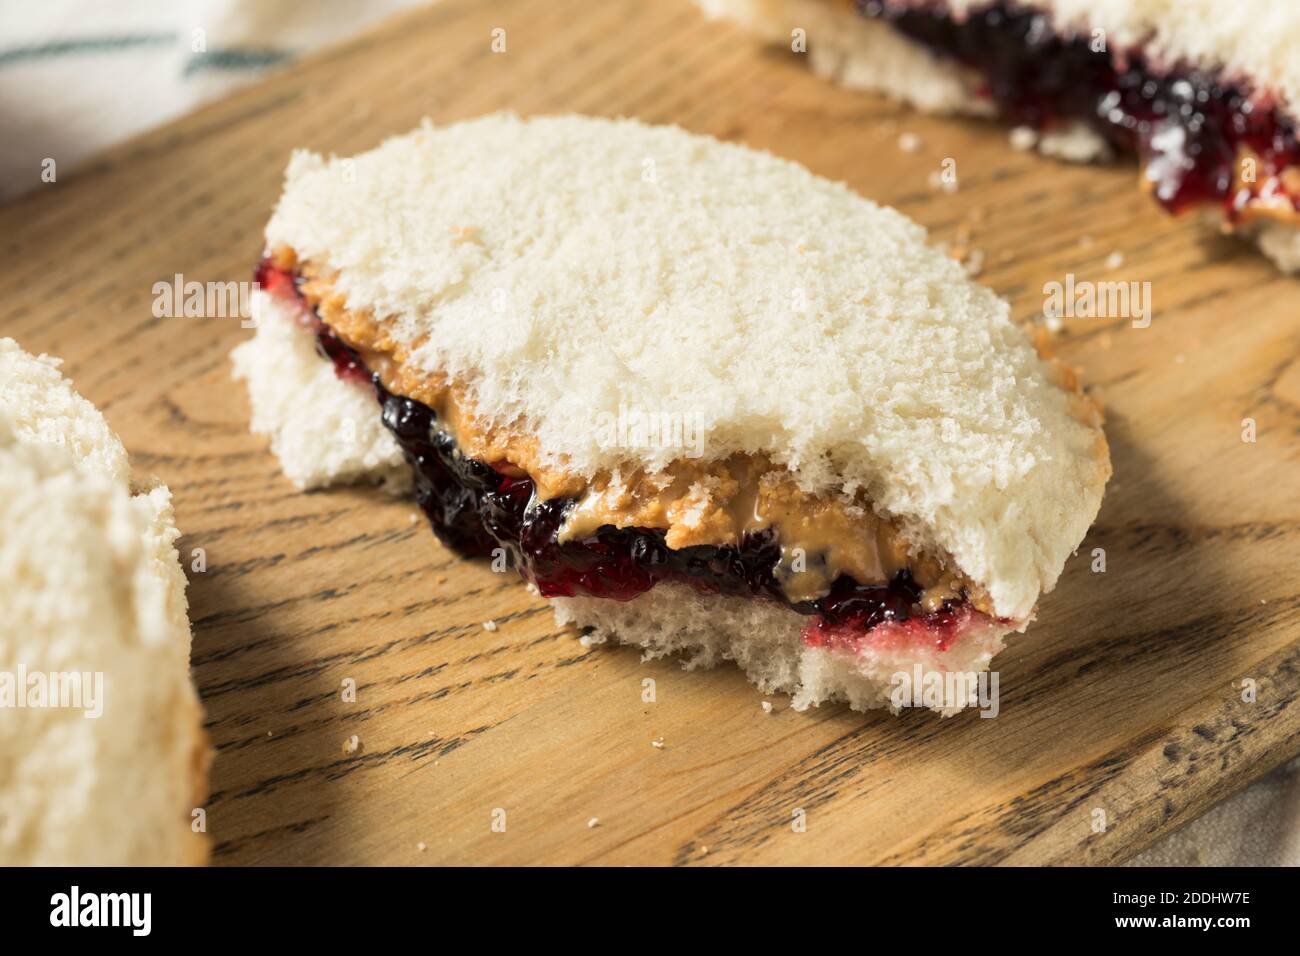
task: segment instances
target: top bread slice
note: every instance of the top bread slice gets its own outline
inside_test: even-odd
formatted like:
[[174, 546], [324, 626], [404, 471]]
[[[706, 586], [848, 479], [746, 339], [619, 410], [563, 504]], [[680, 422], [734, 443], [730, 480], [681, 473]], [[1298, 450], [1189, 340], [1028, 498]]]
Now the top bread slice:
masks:
[[[98, 410], [81, 397], [59, 373], [56, 360], [25, 354], [12, 339], [0, 339], [0, 680], [6, 681], [0, 710], [0, 865], [178, 865], [204, 862], [208, 845], [203, 833], [193, 832], [191, 814], [205, 796], [208, 747], [202, 730], [202, 715], [189, 675], [190, 634], [170, 493], [164, 485], [133, 490], [126, 450]], [[35, 706], [27, 679], [76, 674], [101, 695], [63, 703], [87, 706]]]
[[998, 614], [1017, 622], [1027, 619], [1040, 592], [1051, 587], [1098, 510], [1110, 463], [1095, 411], [1012, 323], [1006, 303], [968, 278], [957, 263], [928, 246], [921, 226], [789, 161], [673, 128], [571, 116], [526, 119], [500, 114], [441, 128], [428, 125], [349, 160], [296, 152], [287, 171], [284, 193], [266, 231], [267, 248], [290, 247], [300, 259], [330, 270], [350, 309], [372, 312], [392, 338], [412, 349], [408, 363], [465, 384], [481, 417], [530, 429], [552, 464], [586, 476], [622, 468], [663, 469], [683, 453], [671, 447], [618, 447], [595, 425], [628, 409], [677, 415], [702, 427], [705, 459], [760, 453], [793, 472], [804, 491], [869, 499], [879, 514], [899, 521], [918, 547], [947, 554], [969, 578], [986, 588]]

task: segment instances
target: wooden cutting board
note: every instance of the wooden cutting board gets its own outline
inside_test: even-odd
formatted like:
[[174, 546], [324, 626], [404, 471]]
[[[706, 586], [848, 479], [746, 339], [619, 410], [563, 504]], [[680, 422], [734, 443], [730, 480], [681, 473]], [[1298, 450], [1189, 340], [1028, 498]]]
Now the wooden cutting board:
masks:
[[[217, 752], [207, 813], [216, 863], [1107, 863], [1121, 861], [1300, 750], [1300, 325], [1296, 286], [1243, 246], [1163, 216], [1136, 191], [1132, 166], [1079, 169], [1008, 149], [1006, 131], [988, 123], [927, 118], [817, 81], [796, 54], [761, 50], [730, 27], [703, 22], [689, 2], [510, 0], [488, 5], [455, 0], [404, 18], [125, 145], [0, 210], [0, 333], [54, 355], [122, 435], [140, 471], [156, 473], [173, 488], [190, 582], [194, 670]], [[1151, 282], [1153, 321], [1067, 319], [1056, 345], [1106, 404], [1115, 475], [1098, 521], [1031, 629], [1002, 655], [1000, 716], [859, 715], [837, 706], [798, 714], [777, 698], [773, 712], [734, 668], [686, 674], [673, 662], [643, 663], [630, 648], [586, 648], [519, 584], [442, 550], [410, 504], [364, 488], [299, 495], [282, 477], [263, 440], [248, 434], [246, 394], [230, 380], [229, 349], [247, 335], [237, 319], [153, 317], [153, 283], [180, 275], [198, 281], [248, 280], [289, 151], [296, 146], [351, 154], [430, 117], [441, 123], [500, 109], [636, 116], [771, 150], [912, 215], [946, 242], [983, 253], [982, 279], [1011, 301], [1019, 320], [1041, 316], [1046, 281], [1119, 279]], [[960, 189], [950, 194], [930, 184], [945, 159], [956, 160]], [[641, 702], [645, 677], [657, 681], [656, 702]], [[505, 29], [506, 52], [492, 52], [493, 29]], [[1257, 441], [1243, 442], [1243, 419], [1256, 422]], [[1092, 571], [1096, 548], [1105, 549], [1105, 573]]]

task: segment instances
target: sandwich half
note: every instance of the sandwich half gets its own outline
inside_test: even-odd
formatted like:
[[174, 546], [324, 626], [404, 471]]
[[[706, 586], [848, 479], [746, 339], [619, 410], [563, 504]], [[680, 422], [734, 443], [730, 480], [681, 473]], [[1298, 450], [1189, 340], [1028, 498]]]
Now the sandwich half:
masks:
[[0, 838], [0, 866], [196, 865], [207, 860], [208, 842], [194, 814], [205, 798], [209, 750], [189, 669], [190, 637], [183, 573], [174, 544], [177, 534], [167, 487], [134, 483], [126, 451], [101, 414], [59, 374], [57, 360], [25, 354], [12, 339], [0, 339], [0, 607]]
[[709, 15], [731, 19], [772, 42], [789, 45], [796, 30], [814, 70], [849, 87], [888, 95], [930, 112], [999, 115], [1016, 125], [1013, 142], [1065, 160], [1087, 161], [1134, 152], [1141, 163], [1140, 185], [1169, 213], [1197, 212], [1225, 230], [1252, 240], [1285, 272], [1300, 271], [1300, 111], [1300, 4], [1280, 0], [698, 0]]
[[[1008, 633], [1023, 630], [1096, 515], [1111, 466], [1097, 410], [1065, 368], [1040, 357], [998, 296], [970, 281], [956, 262], [928, 247], [922, 227], [784, 159], [671, 128], [589, 118], [494, 115], [446, 127], [426, 126], [349, 160], [295, 153], [266, 240], [254, 302], [257, 332], [234, 353], [237, 374], [248, 380], [256, 425], [272, 434], [273, 448], [311, 450], [292, 434], [302, 420], [285, 395], [312, 388], [314, 416], [349, 436], [346, 448], [316, 447], [313, 462], [285, 462], [299, 476], [356, 478], [357, 451], [374, 456], [370, 477], [383, 479], [396, 454], [411, 468], [417, 498], [439, 538], [461, 553], [505, 559], [590, 640], [618, 639], [655, 656], [681, 652], [690, 666], [733, 660], [766, 692], [790, 693], [797, 708], [835, 699], [862, 708], [891, 705], [892, 680], [902, 671], [982, 673]], [[335, 396], [320, 407], [326, 382]]]

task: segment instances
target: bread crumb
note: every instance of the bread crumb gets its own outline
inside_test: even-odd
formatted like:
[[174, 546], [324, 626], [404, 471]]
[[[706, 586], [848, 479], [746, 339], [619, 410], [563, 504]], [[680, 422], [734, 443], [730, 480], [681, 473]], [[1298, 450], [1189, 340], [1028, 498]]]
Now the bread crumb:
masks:
[[358, 735], [353, 735], [343, 741], [342, 749], [343, 753], [348, 754], [356, 753], [360, 748], [360, 743]]
[[1124, 257], [1122, 253], [1118, 251], [1114, 251], [1108, 255], [1105, 261], [1105, 267], [1110, 270], [1114, 270], [1120, 268], [1124, 263]]
[[494, 632], [498, 630], [498, 626], [496, 620], [489, 620], [482, 622], [483, 629], [490, 632]]
[[599, 819], [596, 817], [591, 817], [587, 822], [587, 828], [596, 828], [599, 824]]
[[764, 699], [761, 703], [761, 707], [764, 713], [771, 714], [773, 711], [773, 706], [771, 702]]
[[921, 139], [917, 134], [910, 132], [903, 132], [898, 139], [898, 147], [905, 152], [913, 153], [919, 150], [921, 146]]
[[971, 248], [968, 244], [969, 235], [965, 237], [958, 235], [954, 244], [950, 244], [945, 241], [937, 243], [936, 248], [961, 264], [964, 272], [969, 276], [978, 275], [983, 269], [985, 262], [985, 254], [981, 249]]
[[1025, 151], [1032, 150], [1038, 142], [1038, 133], [1032, 128], [1024, 125], [1013, 128], [1010, 132], [1009, 137], [1011, 146], [1018, 151]]
[[664, 740], [662, 736], [652, 740], [652, 746], [658, 749], [664, 749]]
[[425, 852], [427, 849], [427, 843], [421, 841], [416, 844], [417, 851], [421, 852]]
[[958, 191], [959, 185], [955, 179], [946, 179], [941, 170], [932, 170], [928, 177], [928, 184], [932, 189], [939, 190], [951, 194]]

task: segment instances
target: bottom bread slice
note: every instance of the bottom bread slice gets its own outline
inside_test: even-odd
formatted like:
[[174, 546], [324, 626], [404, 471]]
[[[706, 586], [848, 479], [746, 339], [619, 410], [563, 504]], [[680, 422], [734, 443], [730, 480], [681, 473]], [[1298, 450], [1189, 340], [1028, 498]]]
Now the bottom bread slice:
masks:
[[284, 473], [299, 489], [306, 490], [336, 484], [361, 481], [380, 483], [393, 494], [403, 494], [411, 488], [409, 467], [393, 439], [382, 425], [379, 408], [369, 390], [338, 379], [331, 365], [317, 354], [315, 333], [294, 320], [262, 290], [253, 295], [253, 314], [257, 321], [254, 337], [238, 345], [231, 354], [235, 377], [247, 383], [252, 409], [251, 431], [268, 436]]
[[906, 706], [925, 706], [948, 717], [976, 703], [944, 694], [940, 701], [921, 693], [926, 688], [962, 686], [954, 677], [967, 681], [988, 671], [991, 658], [1004, 647], [1004, 637], [1016, 627], [987, 618], [969, 623], [946, 648], [913, 641], [891, 641], [882, 628], [856, 649], [808, 645], [802, 636], [808, 618], [773, 602], [705, 593], [681, 583], [663, 582], [627, 603], [587, 597], [552, 598], [557, 621], [586, 629], [585, 643], [615, 642], [642, 648], [644, 660], [680, 655], [686, 669], [706, 668], [733, 661], [762, 692], [788, 694], [793, 708], [800, 711], [822, 703], [843, 702], [858, 711], [886, 707], [896, 714]]
[[1244, 231], [1245, 235], [1256, 243], [1265, 256], [1284, 272], [1291, 274], [1300, 273], [1300, 229], [1284, 223], [1264, 222]]

